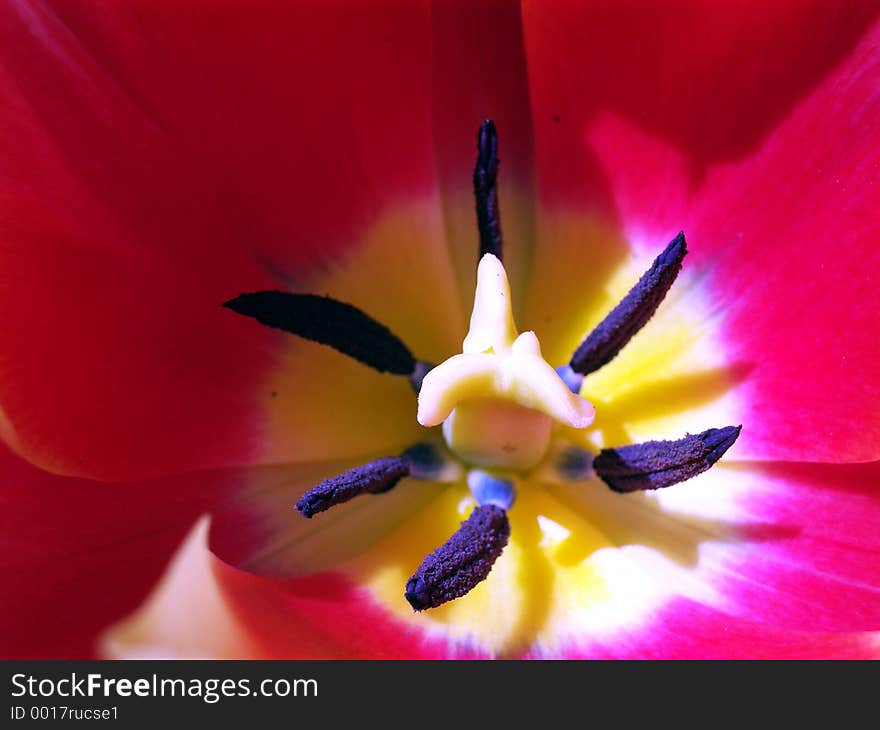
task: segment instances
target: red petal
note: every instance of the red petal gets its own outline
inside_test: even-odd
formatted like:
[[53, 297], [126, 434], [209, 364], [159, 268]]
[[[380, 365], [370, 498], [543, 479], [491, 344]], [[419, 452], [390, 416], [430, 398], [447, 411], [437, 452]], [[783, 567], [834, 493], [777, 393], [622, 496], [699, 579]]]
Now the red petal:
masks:
[[[365, 593], [339, 575], [320, 574], [306, 578], [283, 581], [252, 576], [221, 565], [219, 560], [215, 575], [226, 599], [233, 608], [250, 638], [260, 647], [266, 658], [385, 659], [443, 659], [449, 650], [444, 640], [431, 638], [396, 620]], [[469, 654], [464, 652], [456, 658], [468, 658]]]
[[518, 2], [475, 3], [470, 0], [445, 0], [432, 5], [433, 74], [432, 78], [433, 130], [438, 178], [450, 251], [457, 276], [464, 312], [469, 312], [472, 306], [479, 246], [472, 188], [472, 176], [476, 155], [476, 133], [480, 123], [489, 117], [495, 121], [499, 136], [500, 171], [498, 180], [505, 262], [512, 284], [515, 305], [525, 293], [535, 240], [534, 221], [534, 136], [529, 105], [529, 81], [523, 42], [521, 8]]
[[206, 520], [199, 521], [155, 591], [140, 610], [107, 632], [101, 645], [110, 656], [122, 658], [155, 657], [348, 659], [443, 658], [445, 643], [396, 621], [364, 592], [340, 576], [327, 573], [294, 580], [278, 580], [257, 577], [228, 566], [208, 552]]
[[0, 472], [3, 482], [0, 536], [0, 551], [4, 555], [0, 578], [4, 587], [0, 599], [0, 614], [4, 625], [15, 629], [4, 631], [0, 656], [30, 658], [80, 658], [94, 655], [98, 634], [138, 606], [164, 570], [166, 564], [197, 516], [226, 489], [223, 475], [191, 475], [157, 483], [107, 484], [54, 476], [35, 468], [0, 446]]
[[736, 454], [750, 458], [825, 461], [867, 461], [880, 457], [880, 363], [876, 314], [880, 305], [878, 280], [880, 220], [875, 191], [880, 161], [879, 26], [872, 25], [876, 9], [867, 4], [841, 11], [824, 3], [750, 3], [721, 8], [702, 4], [651, 7], [622, 4], [599, 6], [563, 2], [526, 6], [524, 23], [537, 143], [536, 155], [543, 235], [566, 212], [591, 220], [592, 252], [583, 254], [592, 270], [610, 271], [624, 255], [623, 240], [658, 252], [680, 228], [686, 232], [692, 254], [684, 264], [694, 273], [708, 273], [718, 311], [727, 315], [723, 325], [730, 360], [750, 368], [739, 389], [745, 427]]
[[0, 22], [0, 93], [5, 110], [0, 135], [5, 163], [0, 179], [3, 219], [0, 268], [9, 273], [0, 289], [0, 401], [20, 452], [55, 471], [117, 479], [250, 462], [258, 457], [261, 419], [252, 391], [267, 380], [281, 341], [219, 306], [242, 291], [283, 287], [313, 264], [357, 241], [388, 207], [435, 198], [431, 117], [431, 29], [428, 8], [405, 2], [301, 5], [279, 2], [253, 9], [233, 4], [199, 3], [187, 6], [149, 1], [97, 7], [89, 3], [4, 5]]
[[[0, 603], [2, 622], [17, 629], [3, 634], [0, 655], [7, 658], [85, 658], [95, 656], [105, 631], [140, 607], [166, 571], [168, 562], [197, 517], [210, 508], [219, 509], [244, 480], [241, 472], [226, 471], [123, 484], [108, 484], [57, 476], [39, 470], [0, 446], [0, 468], [5, 486], [0, 511], [5, 516], [0, 535], [0, 549], [6, 557], [0, 575], [4, 589]], [[165, 655], [197, 656], [388, 657], [442, 655], [440, 645], [403, 631], [356, 586], [336, 575], [312, 576], [296, 581], [272, 581], [249, 575], [224, 564], [208, 553], [203, 530], [197, 552], [203, 558], [184, 584], [175, 584], [168, 605], [174, 612], [173, 621], [162, 611], [134, 631], [157, 643]], [[199, 639], [200, 624], [225, 618], [224, 633]], [[132, 640], [128, 634], [115, 632], [113, 642]], [[170, 626], [181, 630], [169, 636]]]

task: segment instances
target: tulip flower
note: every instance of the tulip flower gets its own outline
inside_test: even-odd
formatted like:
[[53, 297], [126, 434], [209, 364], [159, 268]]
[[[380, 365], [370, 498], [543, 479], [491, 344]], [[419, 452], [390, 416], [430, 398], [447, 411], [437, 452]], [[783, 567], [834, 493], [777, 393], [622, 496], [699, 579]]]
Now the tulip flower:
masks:
[[871, 657], [880, 648], [880, 418], [878, 335], [880, 220], [874, 193], [880, 173], [880, 23], [870, 2], [844, 12], [823, 2], [748, 3], [738, 6], [550, 2], [424, 3], [170, 3], [144, 0], [120, 4], [21, 2], [0, 8], [0, 97], [3, 101], [0, 326], [0, 427], [6, 549], [4, 619], [17, 630], [0, 647], [5, 656], [408, 657]]

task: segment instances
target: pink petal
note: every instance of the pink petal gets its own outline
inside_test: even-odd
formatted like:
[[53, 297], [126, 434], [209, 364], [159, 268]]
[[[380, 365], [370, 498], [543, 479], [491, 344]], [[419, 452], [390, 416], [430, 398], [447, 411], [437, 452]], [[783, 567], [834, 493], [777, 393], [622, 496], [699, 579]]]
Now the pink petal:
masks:
[[[646, 496], [640, 501], [655, 521], [652, 529], [638, 523], [636, 511], [622, 524], [608, 523], [606, 528], [619, 544], [651, 546], [686, 568], [679, 578], [689, 575], [701, 588], [695, 593], [682, 581], [679, 592], [683, 599], [696, 600], [735, 623], [744, 621], [784, 635], [880, 631], [880, 541], [873, 526], [880, 520], [880, 462], [861, 465], [800, 464], [784, 463], [717, 466], [699, 478]], [[677, 545], [662, 538], [666, 530], [685, 541]], [[692, 553], [681, 551], [691, 540], [698, 541]], [[657, 613], [668, 617], [674, 601]]]
[[[757, 475], [742, 474], [742, 514], [766, 521], [757, 532], [746, 529], [744, 539], [757, 541], [732, 566], [727, 581], [734, 611], [748, 614], [769, 625], [804, 631], [880, 631], [880, 538], [875, 527], [880, 519], [880, 462], [868, 465], [769, 464], [755, 467]], [[780, 539], [765, 539], [775, 531]]]
[[577, 274], [585, 288], [597, 284], [627, 258], [626, 245], [658, 252], [679, 229], [685, 229], [691, 253], [684, 266], [698, 276], [708, 276], [715, 307], [706, 316], [724, 315], [723, 335], [729, 360], [749, 370], [736, 389], [745, 426], [736, 454], [741, 458], [829, 461], [868, 461], [880, 457], [880, 349], [876, 313], [880, 307], [877, 182], [880, 171], [880, 57], [876, 52], [880, 31], [869, 4], [845, 11], [822, 3], [750, 3], [722, 8], [706, 5], [605, 7], [561, 2], [526, 5], [524, 23], [537, 145], [536, 154], [542, 230], [551, 231], [565, 215], [581, 217], [584, 263], [566, 258], [565, 279], [556, 281], [563, 306]]
[[566, 651], [566, 657], [571, 659], [678, 660], [782, 660], [877, 659], [880, 655], [880, 634], [875, 632], [855, 633], [801, 632], [783, 631], [752, 620], [732, 616], [692, 601], [681, 599], [669, 605], [636, 631], [620, 634], [609, 642], [592, 642], [588, 639], [578, 643], [573, 642]]

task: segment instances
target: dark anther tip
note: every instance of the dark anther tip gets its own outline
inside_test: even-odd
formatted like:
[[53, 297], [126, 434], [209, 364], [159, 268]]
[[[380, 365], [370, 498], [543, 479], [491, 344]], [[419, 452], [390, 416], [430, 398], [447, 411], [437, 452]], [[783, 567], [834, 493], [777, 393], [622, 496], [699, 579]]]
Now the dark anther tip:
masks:
[[687, 248], [684, 232], [680, 231], [655, 259], [650, 267], [620, 302], [586, 337], [572, 356], [569, 365], [572, 370], [583, 375], [588, 375], [613, 360], [625, 346], [649, 321], [667, 294], [680, 272]]
[[405, 597], [413, 609], [418, 612], [431, 607], [430, 595], [423, 579], [419, 576], [414, 576], [408, 580], [405, 590]]
[[742, 430], [742, 425], [711, 429], [700, 434], [702, 441], [709, 450], [706, 459], [710, 464], [715, 464], [737, 440]]
[[222, 305], [239, 314], [253, 318], [265, 326], [281, 330], [330, 347], [379, 371], [408, 376], [413, 372], [417, 361], [406, 345], [385, 326], [354, 306], [327, 296], [276, 291], [261, 291], [241, 294]]
[[408, 458], [404, 456], [383, 457], [362, 465], [355, 467], [335, 476], [328, 478], [309, 490], [298, 500], [295, 507], [304, 517], [309, 518], [334, 506], [348, 501], [362, 494], [380, 494], [394, 488], [399, 481], [410, 474], [410, 463]]
[[654, 441], [602, 450], [593, 462], [593, 470], [614, 492], [625, 493], [664, 488], [690, 479], [712, 467], [736, 441], [741, 431], [741, 425], [711, 429], [673, 441]]
[[678, 232], [678, 233], [670, 243], [667, 249], [679, 248], [683, 250], [683, 254], [687, 253], [686, 238], [683, 230]]
[[473, 180], [480, 245], [479, 254], [481, 258], [488, 252], [502, 260], [503, 246], [497, 191], [496, 187], [499, 163], [498, 152], [498, 137], [495, 125], [491, 119], [487, 119], [480, 126], [477, 135], [477, 147], [478, 153], [473, 175]]
[[660, 254], [656, 259], [651, 270], [667, 271], [674, 280], [680, 270], [683, 260], [688, 253], [686, 239], [683, 231], [680, 231]]
[[238, 313], [246, 313], [246, 303], [246, 298], [250, 295], [242, 294], [234, 298], [223, 302], [221, 306]]
[[417, 570], [406, 584], [405, 598], [416, 611], [434, 608], [466, 594], [487, 577], [494, 563], [507, 544], [510, 534], [510, 526], [506, 511], [501, 507], [491, 504], [479, 505], [445, 543], [425, 558]]
[[327, 509], [332, 506], [328, 494], [316, 488], [305, 493], [296, 503], [295, 508], [298, 511], [307, 519], [311, 519], [314, 515]]
[[498, 161], [497, 155], [498, 151], [498, 139], [496, 127], [493, 120], [487, 119], [481, 125], [478, 131], [477, 139], [478, 157], [478, 168], [491, 173], [497, 167]]
[[654, 264], [654, 268], [672, 270], [674, 271], [673, 278], [679, 271], [684, 258], [688, 254], [686, 239], [683, 231], [680, 231], [657, 258]]

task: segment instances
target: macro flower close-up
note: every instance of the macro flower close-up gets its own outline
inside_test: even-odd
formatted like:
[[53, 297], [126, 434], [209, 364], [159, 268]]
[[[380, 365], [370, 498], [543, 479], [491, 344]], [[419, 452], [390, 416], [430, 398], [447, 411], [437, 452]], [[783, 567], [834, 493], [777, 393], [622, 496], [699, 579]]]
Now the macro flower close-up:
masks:
[[880, 3], [801, 0], [732, 3], [575, 0], [395, 1], [11, 0], [0, 5], [0, 417], [5, 658], [646, 659], [877, 658], [880, 645]]

